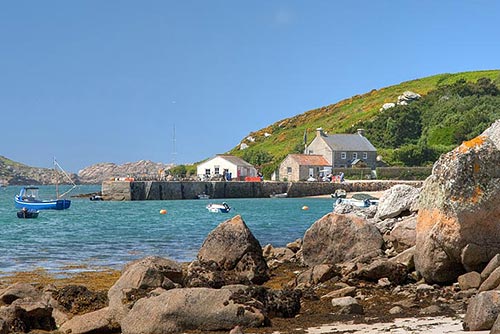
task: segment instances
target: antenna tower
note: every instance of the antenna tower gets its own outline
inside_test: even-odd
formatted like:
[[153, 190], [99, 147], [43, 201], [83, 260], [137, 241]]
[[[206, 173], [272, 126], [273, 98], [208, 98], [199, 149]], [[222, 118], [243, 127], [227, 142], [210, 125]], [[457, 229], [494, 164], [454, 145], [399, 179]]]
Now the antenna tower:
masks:
[[176, 138], [175, 127], [175, 123], [173, 126], [173, 131], [172, 148], [172, 164], [175, 165], [176, 155], [177, 155], [176, 148]]

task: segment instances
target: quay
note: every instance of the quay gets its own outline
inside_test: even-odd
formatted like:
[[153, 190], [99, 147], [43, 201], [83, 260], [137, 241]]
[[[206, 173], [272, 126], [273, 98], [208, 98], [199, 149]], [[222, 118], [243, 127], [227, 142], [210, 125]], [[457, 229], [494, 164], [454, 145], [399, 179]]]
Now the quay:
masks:
[[267, 181], [263, 182], [213, 181], [204, 182], [184, 181], [103, 181], [101, 189], [103, 200], [120, 201], [197, 199], [199, 194], [208, 194], [211, 199], [226, 198], [268, 198], [273, 194], [287, 193], [289, 197], [300, 197], [326, 195], [332, 194], [338, 189], [343, 189], [350, 192], [384, 191], [398, 184], [406, 184], [416, 187], [422, 187], [423, 181], [377, 180], [368, 180], [364, 181], [348, 181], [341, 183], [319, 182], [283, 182]]

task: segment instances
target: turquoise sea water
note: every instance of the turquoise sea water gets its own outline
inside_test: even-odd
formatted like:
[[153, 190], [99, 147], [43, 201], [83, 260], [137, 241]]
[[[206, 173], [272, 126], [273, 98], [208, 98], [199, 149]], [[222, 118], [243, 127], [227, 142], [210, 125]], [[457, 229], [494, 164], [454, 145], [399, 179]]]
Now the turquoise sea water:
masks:
[[[41, 268], [55, 274], [83, 270], [71, 269], [75, 266], [93, 269], [110, 268], [120, 269], [127, 262], [150, 255], [156, 255], [170, 258], [179, 261], [190, 261], [195, 258], [199, 248], [210, 231], [220, 223], [239, 214], [262, 245], [270, 243], [276, 246], [281, 246], [302, 236], [308, 227], [318, 219], [332, 210], [332, 200], [313, 198], [277, 199], [229, 199], [225, 200], [233, 209], [227, 214], [208, 212], [205, 207], [210, 202], [220, 202], [224, 200], [188, 200], [113, 202], [94, 202], [86, 198], [72, 198], [71, 208], [63, 211], [49, 210], [41, 211], [38, 219], [17, 219], [13, 196], [19, 192], [20, 187], [11, 186], [0, 189], [0, 276], [13, 272], [32, 270]], [[71, 194], [98, 192], [100, 186], [81, 186]], [[45, 198], [54, 197], [55, 188], [51, 186], [43, 186], [40, 190], [41, 198], [45, 193]], [[162, 215], [158, 212], [162, 209], [166, 209], [168, 214]], [[303, 206], [308, 206], [310, 210], [302, 210]]]

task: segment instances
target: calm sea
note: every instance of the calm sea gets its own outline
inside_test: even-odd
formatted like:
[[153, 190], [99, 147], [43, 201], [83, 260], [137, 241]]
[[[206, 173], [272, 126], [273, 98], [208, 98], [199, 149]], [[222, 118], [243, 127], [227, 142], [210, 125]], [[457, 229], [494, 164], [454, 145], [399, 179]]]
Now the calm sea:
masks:
[[[283, 246], [287, 243], [303, 236], [307, 228], [318, 219], [332, 210], [332, 200], [312, 198], [278, 199], [229, 199], [225, 200], [233, 209], [228, 214], [208, 212], [205, 207], [210, 202], [222, 202], [223, 200], [191, 200], [112, 202], [94, 202], [86, 198], [73, 198], [70, 209], [62, 211], [51, 210], [41, 211], [38, 219], [17, 219], [13, 198], [21, 187], [11, 186], [0, 188], [0, 276], [11, 272], [44, 269], [54, 274], [108, 268], [121, 269], [124, 263], [150, 255], [166, 257], [179, 261], [190, 261], [194, 259], [207, 234], [220, 223], [236, 215], [240, 215], [262, 245], [270, 243], [276, 246]], [[100, 186], [80, 186], [72, 194], [96, 192], [100, 190]], [[56, 189], [51, 186], [42, 186], [39, 193], [53, 199]], [[158, 212], [164, 208], [168, 214], [162, 215]], [[307, 206], [309, 210], [302, 210], [303, 206]]]

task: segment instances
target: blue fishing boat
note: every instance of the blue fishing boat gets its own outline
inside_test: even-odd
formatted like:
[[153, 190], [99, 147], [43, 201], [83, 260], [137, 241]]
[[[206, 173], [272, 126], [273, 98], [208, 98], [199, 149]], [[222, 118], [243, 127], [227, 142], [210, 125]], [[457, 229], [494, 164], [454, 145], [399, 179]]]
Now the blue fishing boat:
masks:
[[68, 174], [61, 167], [54, 158], [54, 170], [57, 174], [58, 170], [73, 184], [73, 187], [59, 196], [59, 180], [56, 174], [56, 199], [43, 200], [38, 197], [38, 192], [39, 188], [35, 186], [30, 186], [21, 188], [20, 193], [15, 196], [15, 207], [20, 209], [35, 210], [61, 210], [68, 209], [71, 204], [71, 200], [63, 199], [63, 197], [76, 187], [76, 185]]
[[25, 208], [29, 210], [49, 210], [47, 209], [62, 210], [70, 208], [71, 201], [66, 199], [43, 200], [39, 199], [38, 194], [39, 188], [30, 186], [21, 188], [20, 193], [15, 196], [15, 206], [20, 209]]

